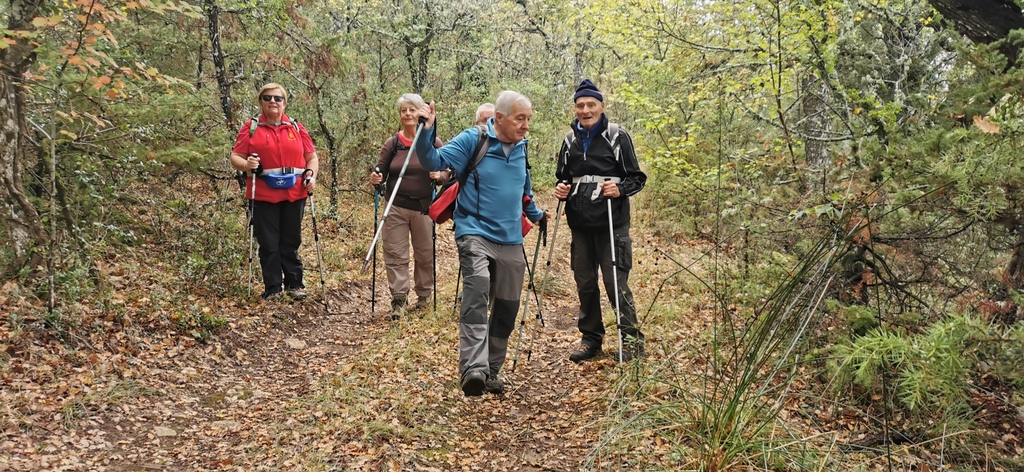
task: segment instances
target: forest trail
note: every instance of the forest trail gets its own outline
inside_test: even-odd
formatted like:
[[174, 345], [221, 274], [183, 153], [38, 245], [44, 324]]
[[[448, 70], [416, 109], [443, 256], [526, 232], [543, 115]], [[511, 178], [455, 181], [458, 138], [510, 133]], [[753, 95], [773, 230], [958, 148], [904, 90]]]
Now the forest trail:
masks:
[[[7, 430], [0, 445], [1, 470], [580, 470], [600, 438], [599, 422], [607, 412], [608, 377], [619, 371], [610, 354], [578, 366], [566, 358], [578, 344], [574, 296], [567, 258], [568, 232], [564, 227], [558, 246], [565, 245], [544, 298], [544, 328], [536, 323], [536, 305], [532, 298], [515, 370], [512, 361], [521, 326], [513, 333], [503, 377], [507, 393], [466, 399], [458, 386], [456, 325], [452, 289], [456, 273], [454, 243], [447, 231], [438, 235], [438, 311], [422, 310], [397, 321], [389, 320], [386, 277], [380, 259], [375, 313], [370, 317], [370, 277], [328, 287], [329, 310], [324, 306], [316, 270], [306, 267], [310, 299], [301, 303], [261, 302], [242, 308], [246, 313], [204, 343], [165, 333], [140, 334], [135, 340], [135, 353], [113, 369], [93, 369], [93, 393], [70, 405], [63, 397], [70, 385], [48, 384], [40, 389], [27, 379], [12, 386], [15, 393], [36, 388], [35, 403], [44, 407], [21, 418], [21, 431]], [[606, 353], [615, 349], [614, 326], [605, 342]], [[526, 243], [528, 253], [534, 249], [532, 236]], [[546, 247], [537, 265], [542, 269]]]

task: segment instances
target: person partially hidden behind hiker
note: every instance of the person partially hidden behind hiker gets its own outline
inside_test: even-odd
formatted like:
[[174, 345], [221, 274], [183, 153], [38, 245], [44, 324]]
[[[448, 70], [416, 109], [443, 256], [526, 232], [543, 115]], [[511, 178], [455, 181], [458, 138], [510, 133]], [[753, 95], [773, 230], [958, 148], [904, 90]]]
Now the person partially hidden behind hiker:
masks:
[[301, 241], [301, 226], [307, 195], [313, 192], [318, 172], [318, 159], [311, 137], [303, 126], [286, 115], [287, 93], [280, 84], [268, 83], [260, 88], [256, 95], [261, 108], [261, 115], [245, 123], [239, 131], [230, 158], [231, 165], [238, 171], [257, 173], [254, 192], [252, 179], [246, 178], [246, 197], [253, 200], [252, 217], [254, 233], [259, 244], [259, 257], [264, 283], [263, 299], [279, 299], [284, 294], [294, 300], [306, 299], [303, 281], [303, 267], [298, 251]]
[[477, 109], [475, 113], [475, 125], [481, 125], [486, 124], [488, 120], [494, 116], [494, 104], [488, 102], [480, 105]]
[[[456, 242], [459, 255], [463, 281], [459, 331], [461, 388], [466, 396], [479, 396], [485, 391], [498, 394], [505, 392], [498, 375], [505, 360], [509, 340], [518, 311], [526, 264], [523, 251], [522, 213], [535, 223], [547, 217], [533, 202], [531, 182], [527, 167], [526, 135], [533, 112], [530, 100], [522, 94], [505, 90], [496, 99], [494, 117], [487, 122], [486, 152], [473, 171], [469, 172], [458, 196], [453, 216]], [[440, 149], [434, 149], [435, 109], [433, 103], [419, 109], [418, 116], [426, 119], [425, 129], [413, 146], [423, 166], [432, 169], [453, 168], [459, 176], [470, 167], [480, 135], [476, 126], [465, 130]], [[492, 307], [488, 319], [488, 301]], [[531, 197], [525, 204], [524, 196]]]
[[639, 167], [630, 136], [615, 124], [610, 123], [604, 113], [603, 95], [591, 81], [585, 79], [578, 86], [573, 97], [576, 117], [557, 156], [555, 197], [566, 202], [565, 213], [572, 237], [571, 262], [580, 302], [578, 328], [582, 335], [581, 348], [570, 355], [569, 359], [577, 363], [593, 358], [601, 353], [605, 332], [602, 315], [597, 273], [600, 268], [606, 292], [614, 310], [615, 303], [608, 207], [607, 200], [611, 199], [620, 317], [618, 328], [623, 338], [622, 361], [628, 361], [645, 354], [644, 336], [638, 328], [633, 296], [628, 286], [628, 277], [632, 262], [632, 241], [629, 234], [630, 222], [630, 197], [643, 189], [647, 176]]
[[[396, 193], [392, 207], [383, 227], [382, 243], [391, 297], [391, 318], [397, 320], [406, 312], [410, 287], [409, 272], [411, 238], [414, 263], [413, 274], [414, 290], [417, 296], [414, 309], [426, 308], [434, 284], [433, 275], [434, 256], [431, 223], [427, 211], [432, 200], [432, 180], [441, 183], [449, 178], [449, 170], [429, 172], [422, 167], [418, 159], [410, 159], [401, 183], [397, 186], [399, 175], [408, 155], [417, 126], [416, 111], [426, 104], [418, 94], [403, 94], [397, 101], [397, 105], [402, 126], [401, 130], [386, 140], [381, 150], [377, 164], [369, 176], [370, 183], [376, 185], [386, 181], [386, 198], [390, 200], [392, 193]], [[435, 138], [433, 147], [440, 147], [442, 142]]]

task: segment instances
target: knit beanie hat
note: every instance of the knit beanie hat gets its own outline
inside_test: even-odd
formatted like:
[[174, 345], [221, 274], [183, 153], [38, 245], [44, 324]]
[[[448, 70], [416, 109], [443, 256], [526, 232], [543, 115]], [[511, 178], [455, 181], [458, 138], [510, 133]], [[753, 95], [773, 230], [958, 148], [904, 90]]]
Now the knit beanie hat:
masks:
[[578, 86], [573, 97], [574, 102], [581, 97], [591, 97], [595, 98], [599, 101], [603, 102], [603, 96], [595, 84], [588, 79], [584, 79]]

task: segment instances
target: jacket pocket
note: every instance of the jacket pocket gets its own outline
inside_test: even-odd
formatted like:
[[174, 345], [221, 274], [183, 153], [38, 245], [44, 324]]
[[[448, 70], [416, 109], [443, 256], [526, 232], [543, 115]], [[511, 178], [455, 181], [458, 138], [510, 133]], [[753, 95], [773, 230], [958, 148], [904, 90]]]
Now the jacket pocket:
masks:
[[575, 242], [570, 242], [570, 268], [574, 273], [576, 269], [576, 247]]

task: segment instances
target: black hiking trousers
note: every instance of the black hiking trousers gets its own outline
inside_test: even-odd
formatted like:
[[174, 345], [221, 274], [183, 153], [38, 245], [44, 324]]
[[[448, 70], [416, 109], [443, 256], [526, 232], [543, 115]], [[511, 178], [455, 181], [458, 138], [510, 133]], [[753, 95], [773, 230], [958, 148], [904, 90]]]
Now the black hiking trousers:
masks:
[[[580, 304], [578, 327], [582, 335], [582, 343], [590, 347], [601, 348], [605, 330], [602, 318], [601, 299], [598, 283], [598, 270], [600, 269], [606, 294], [614, 312], [615, 304], [611, 249], [608, 228], [599, 229], [572, 229], [571, 256], [571, 265], [577, 287]], [[621, 319], [618, 328], [621, 332], [625, 343], [643, 344], [644, 337], [637, 326], [637, 319], [633, 296], [628, 285], [629, 272], [632, 265], [632, 241], [629, 235], [629, 226], [622, 226], [614, 229], [616, 248], [616, 259], [620, 312]]]
[[282, 285], [286, 288], [304, 288], [303, 279], [303, 267], [298, 251], [301, 244], [301, 226], [306, 198], [293, 202], [270, 203], [259, 201], [255, 202], [253, 215], [254, 233], [259, 244], [259, 257], [265, 288], [264, 294], [267, 295], [282, 291]]

